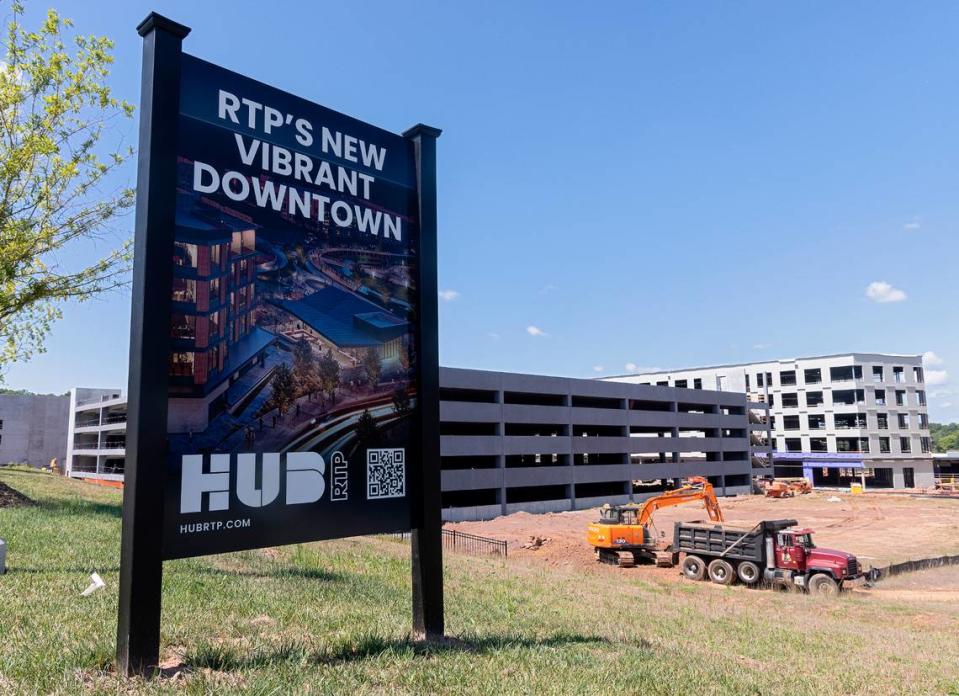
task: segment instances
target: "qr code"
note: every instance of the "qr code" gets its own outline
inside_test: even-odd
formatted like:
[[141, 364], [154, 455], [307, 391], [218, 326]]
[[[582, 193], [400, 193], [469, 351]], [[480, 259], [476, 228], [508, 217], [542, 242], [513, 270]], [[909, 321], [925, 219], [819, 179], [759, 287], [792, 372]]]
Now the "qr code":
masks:
[[367, 463], [368, 499], [392, 498], [405, 496], [405, 450], [401, 448], [394, 448], [390, 449], [367, 449]]

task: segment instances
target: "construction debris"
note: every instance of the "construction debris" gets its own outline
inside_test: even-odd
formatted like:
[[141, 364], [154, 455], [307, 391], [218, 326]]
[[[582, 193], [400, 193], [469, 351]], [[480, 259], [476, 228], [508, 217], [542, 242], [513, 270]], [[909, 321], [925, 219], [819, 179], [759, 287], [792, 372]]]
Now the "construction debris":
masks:
[[530, 536], [529, 540], [520, 546], [520, 548], [530, 550], [538, 550], [551, 540], [551, 539], [537, 536]]
[[86, 597], [91, 595], [106, 586], [105, 582], [98, 573], [95, 571], [90, 575], [91, 583], [85, 590], [81, 592], [81, 596]]

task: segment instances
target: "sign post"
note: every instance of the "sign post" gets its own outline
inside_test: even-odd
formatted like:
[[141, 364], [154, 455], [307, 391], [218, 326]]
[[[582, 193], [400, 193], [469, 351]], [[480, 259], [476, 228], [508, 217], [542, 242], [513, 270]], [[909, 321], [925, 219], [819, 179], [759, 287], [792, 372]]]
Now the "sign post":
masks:
[[443, 635], [436, 254], [436, 139], [441, 131], [421, 124], [400, 136], [183, 53], [180, 46], [190, 29], [153, 13], [138, 27], [144, 46], [130, 362], [128, 440], [124, 498], [117, 659], [123, 674], [150, 674], [158, 664], [163, 560], [365, 534], [412, 531], [413, 634], [429, 640]]
[[163, 496], [166, 474], [167, 371], [170, 337], [169, 326], [171, 269], [170, 253], [173, 243], [176, 187], [176, 159], [169, 154], [175, 152], [182, 40], [190, 33], [190, 29], [154, 13], [149, 15], [136, 29], [144, 39], [141, 91], [135, 235], [135, 258], [133, 275], [127, 435], [123, 501], [117, 647], [118, 670], [127, 675], [150, 673], [158, 664], [162, 581], [162, 538]]

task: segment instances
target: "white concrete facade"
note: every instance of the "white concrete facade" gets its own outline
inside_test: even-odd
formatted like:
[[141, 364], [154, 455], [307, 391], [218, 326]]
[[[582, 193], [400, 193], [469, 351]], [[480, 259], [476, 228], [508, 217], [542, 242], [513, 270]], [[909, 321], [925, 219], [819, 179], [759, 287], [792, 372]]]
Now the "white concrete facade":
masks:
[[898, 355], [874, 353], [846, 353], [833, 355], [666, 371], [606, 378], [611, 380], [640, 384], [746, 392], [751, 401], [766, 401], [770, 406], [775, 453], [854, 453], [866, 469], [867, 484], [898, 488], [934, 486], [934, 476], [923, 367], [921, 355]]
[[70, 393], [70, 404], [67, 439], [67, 459], [66, 474], [72, 477], [122, 481], [124, 471], [127, 411], [125, 395], [118, 389], [73, 388]]

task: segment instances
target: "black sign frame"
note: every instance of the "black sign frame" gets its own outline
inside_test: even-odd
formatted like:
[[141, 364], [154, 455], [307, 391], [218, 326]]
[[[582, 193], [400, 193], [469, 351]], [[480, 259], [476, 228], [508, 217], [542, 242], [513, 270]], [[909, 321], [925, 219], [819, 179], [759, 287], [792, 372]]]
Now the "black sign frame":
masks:
[[[164, 495], [166, 483], [168, 384], [172, 269], [170, 255], [174, 240], [176, 200], [176, 162], [182, 44], [191, 29], [153, 12], [136, 28], [143, 40], [134, 269], [133, 274], [127, 438], [123, 502], [117, 644], [117, 670], [126, 675], [152, 675], [158, 667], [162, 592]], [[413, 332], [418, 357], [415, 378], [419, 417], [414, 435], [419, 450], [420, 465], [409, 468], [413, 634], [416, 639], [436, 639], [444, 634], [439, 446], [439, 402], [436, 177], [436, 140], [442, 131], [419, 123], [401, 135], [412, 143], [415, 157], [420, 253], [416, 293], [419, 309]]]

